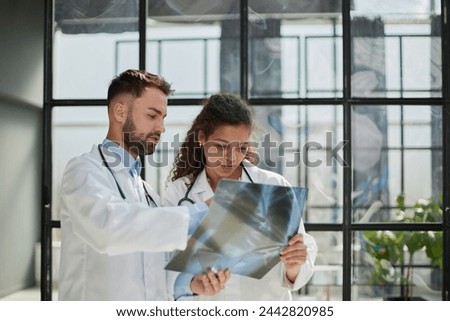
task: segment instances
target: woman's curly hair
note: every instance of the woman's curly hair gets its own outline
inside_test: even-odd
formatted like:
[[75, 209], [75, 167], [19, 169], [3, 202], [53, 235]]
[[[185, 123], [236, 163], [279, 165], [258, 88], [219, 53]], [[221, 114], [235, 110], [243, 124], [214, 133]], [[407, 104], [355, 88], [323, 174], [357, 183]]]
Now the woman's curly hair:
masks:
[[[204, 169], [206, 160], [203, 153], [203, 149], [199, 141], [199, 133], [202, 132], [206, 139], [220, 126], [229, 125], [234, 126], [245, 125], [252, 129], [254, 128], [252, 111], [251, 107], [241, 98], [232, 94], [221, 93], [213, 95], [207, 100], [202, 110], [197, 116], [188, 132], [184, 142], [175, 158], [174, 165], [171, 172], [171, 180], [174, 181], [179, 178], [184, 177], [188, 177], [191, 182], [195, 181], [199, 173]], [[245, 158], [254, 164], [257, 159], [255, 148], [250, 146]]]

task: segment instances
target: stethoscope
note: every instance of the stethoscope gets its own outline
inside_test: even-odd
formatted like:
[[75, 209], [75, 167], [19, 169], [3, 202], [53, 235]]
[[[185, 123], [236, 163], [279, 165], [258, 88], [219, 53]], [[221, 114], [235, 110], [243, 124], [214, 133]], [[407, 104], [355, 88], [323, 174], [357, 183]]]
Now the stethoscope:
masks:
[[[195, 203], [190, 197], [189, 199], [189, 194], [191, 191], [196, 181], [196, 178], [190, 185], [187, 190], [183, 198], [180, 199], [177, 205], [179, 206], [182, 205], [183, 202], [188, 202], [192, 204], [196, 204]], [[244, 165], [242, 163], [241, 166], [243, 169], [243, 170], [249, 179], [250, 182], [253, 183], [255, 183], [254, 182], [248, 171]]]
[[[110, 172], [115, 182], [121, 196], [123, 200], [127, 200], [126, 199], [125, 195], [118, 182], [112, 170], [106, 160], [102, 151], [101, 146], [102, 145], [98, 145], [98, 149], [104, 165]], [[144, 189], [145, 193], [146, 200], [149, 206], [152, 207], [157, 207], [157, 204], [148, 192], [147, 188], [146, 188], [144, 183], [142, 180], [142, 185]], [[153, 204], [154, 206], [151, 205]]]

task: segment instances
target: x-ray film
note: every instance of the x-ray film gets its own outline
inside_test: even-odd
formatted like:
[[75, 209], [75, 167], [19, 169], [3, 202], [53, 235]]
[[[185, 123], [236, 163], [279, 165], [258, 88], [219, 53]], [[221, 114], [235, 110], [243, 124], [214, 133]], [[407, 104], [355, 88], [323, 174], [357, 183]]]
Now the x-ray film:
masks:
[[279, 256], [280, 250], [287, 246], [288, 241], [298, 230], [307, 195], [307, 188], [248, 183], [234, 180], [220, 180], [213, 201], [205, 218], [189, 240], [186, 249], [175, 254], [167, 265], [165, 269], [194, 274], [202, 274], [211, 269], [230, 269], [232, 273], [260, 279], [280, 261]]

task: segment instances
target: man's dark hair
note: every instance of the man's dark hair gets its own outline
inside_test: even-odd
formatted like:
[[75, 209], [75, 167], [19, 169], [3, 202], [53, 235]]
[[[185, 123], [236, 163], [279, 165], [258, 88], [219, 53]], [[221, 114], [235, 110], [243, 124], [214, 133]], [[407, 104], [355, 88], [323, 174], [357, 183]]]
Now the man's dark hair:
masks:
[[130, 69], [123, 72], [112, 80], [108, 90], [107, 101], [109, 107], [112, 100], [119, 95], [124, 94], [130, 94], [136, 98], [140, 97], [145, 89], [145, 88], [152, 87], [159, 89], [167, 96], [174, 94], [170, 84], [163, 77], [141, 70]]

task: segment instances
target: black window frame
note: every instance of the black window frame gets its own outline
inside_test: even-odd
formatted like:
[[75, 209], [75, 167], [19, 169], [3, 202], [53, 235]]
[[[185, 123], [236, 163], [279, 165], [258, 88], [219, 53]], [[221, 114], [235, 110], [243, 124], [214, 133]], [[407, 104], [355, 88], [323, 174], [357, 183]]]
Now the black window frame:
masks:
[[[249, 41], [248, 32], [248, 0], [240, 0], [240, 95], [245, 98], [254, 106], [279, 105], [343, 105], [343, 139], [351, 142], [351, 106], [374, 105], [418, 105], [441, 106], [442, 110], [443, 170], [443, 204], [444, 214], [442, 223], [416, 225], [416, 226], [397, 224], [373, 223], [352, 223], [352, 143], [344, 146], [343, 157], [348, 166], [343, 169], [343, 222], [335, 224], [305, 224], [306, 231], [341, 232], [343, 236], [343, 266], [342, 299], [346, 301], [351, 300], [352, 274], [352, 236], [354, 231], [375, 230], [436, 230], [443, 231], [443, 263], [444, 261], [442, 300], [450, 301], [450, 185], [449, 181], [450, 173], [450, 46], [450, 27], [446, 17], [450, 16], [450, 10], [445, 0], [441, 1], [441, 18], [442, 82], [442, 98], [356, 98], [351, 96], [351, 0], [342, 0], [343, 58], [343, 98], [249, 98], [248, 85], [249, 54], [247, 45]], [[52, 107], [79, 106], [106, 106], [106, 99], [79, 99], [73, 100], [53, 98], [53, 44], [54, 22], [54, 0], [45, 0], [44, 88], [43, 129], [41, 219], [41, 300], [45, 301], [52, 300], [52, 230], [60, 228], [60, 222], [52, 219], [52, 111]], [[146, 36], [147, 0], [139, 0], [139, 68], [146, 69]], [[171, 98], [168, 105], [184, 106], [200, 105], [204, 98]]]

